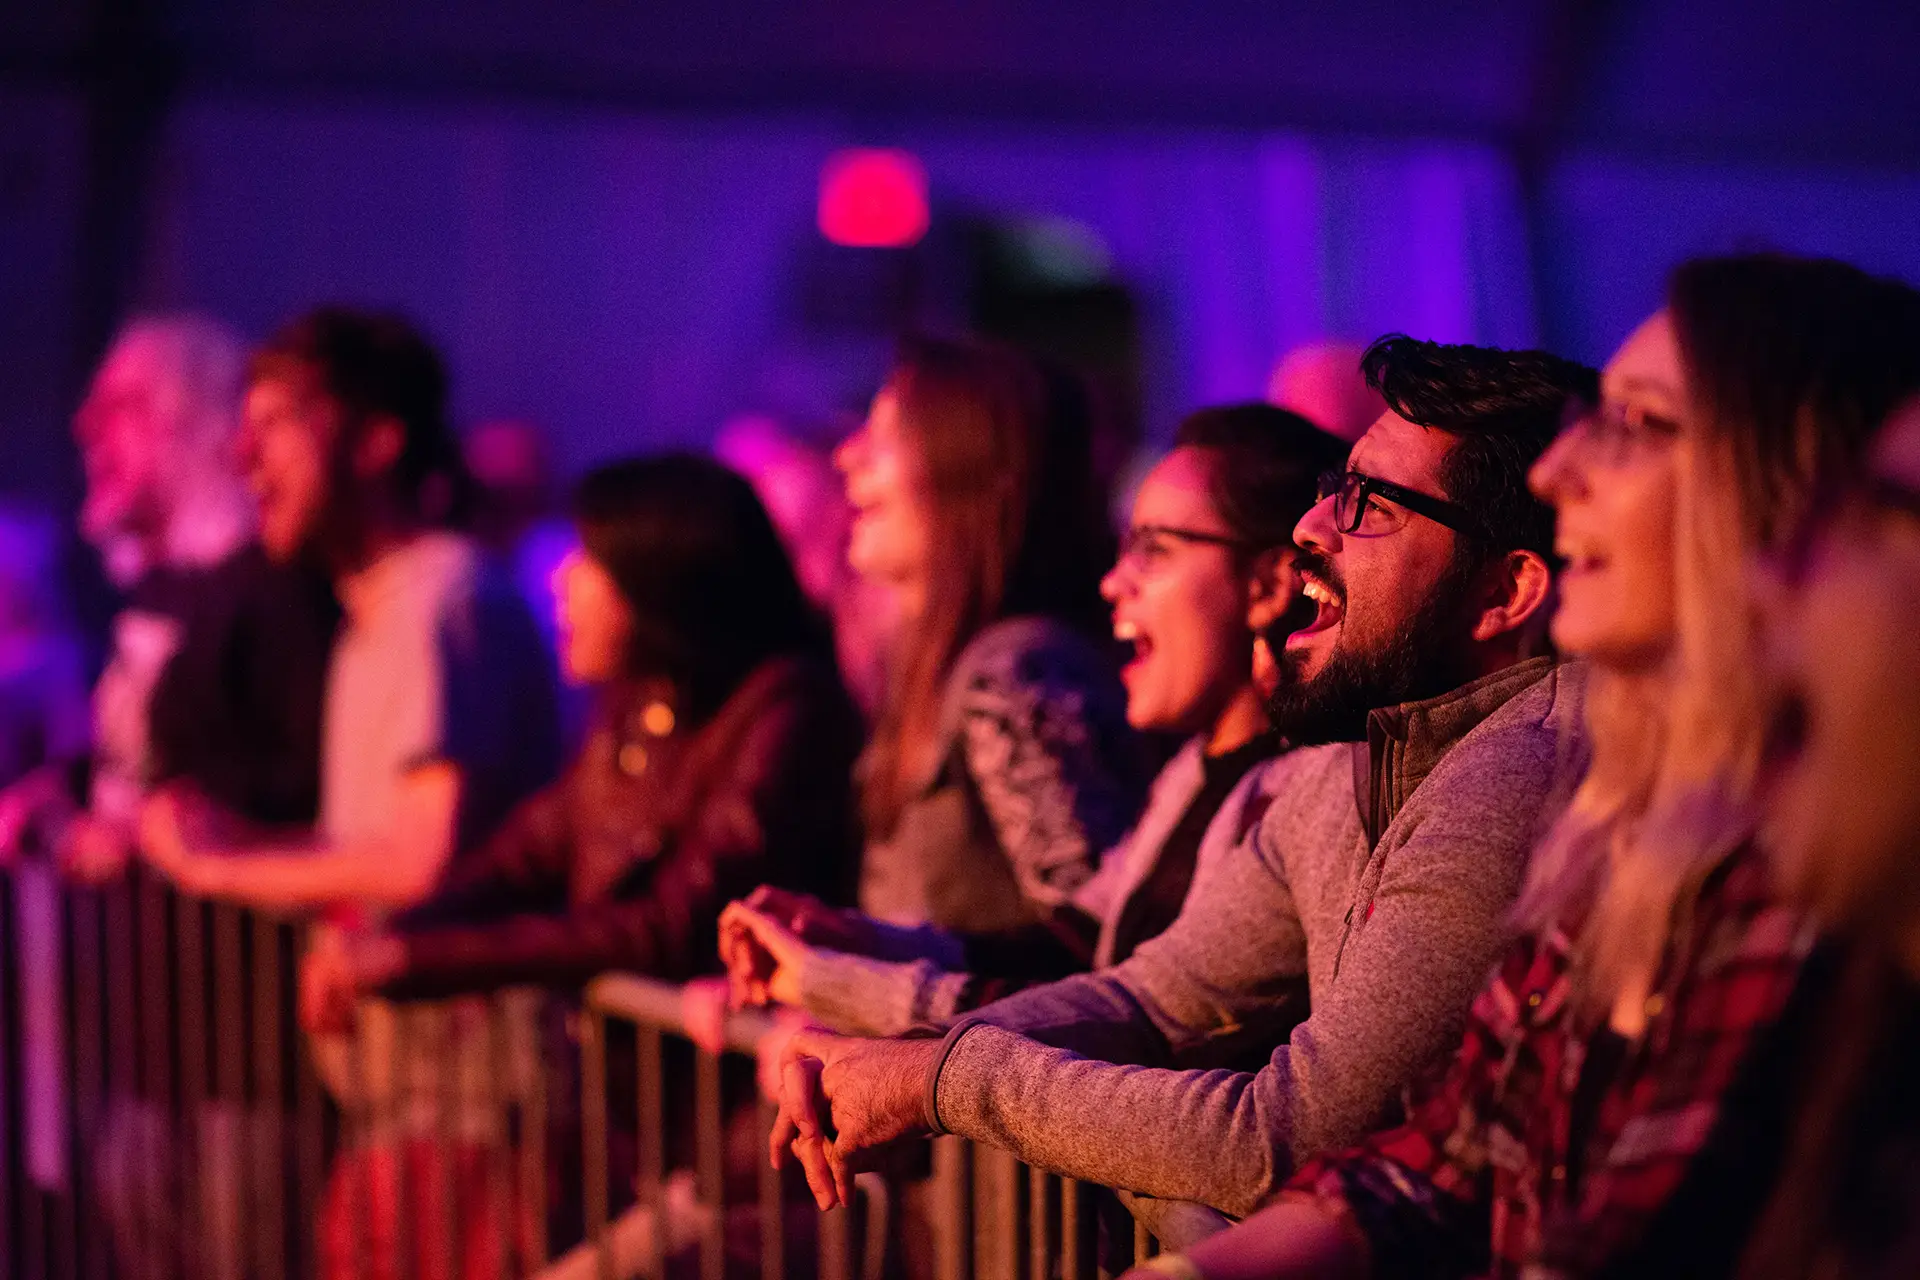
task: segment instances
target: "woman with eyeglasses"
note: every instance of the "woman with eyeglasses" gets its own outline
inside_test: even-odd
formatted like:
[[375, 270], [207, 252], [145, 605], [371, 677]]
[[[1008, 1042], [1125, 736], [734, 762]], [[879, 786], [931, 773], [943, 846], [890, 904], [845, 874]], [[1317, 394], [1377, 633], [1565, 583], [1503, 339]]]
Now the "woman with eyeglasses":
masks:
[[1756, 794], [1764, 724], [1746, 560], [1779, 546], [1819, 492], [1857, 467], [1872, 425], [1920, 382], [1920, 296], [1835, 262], [1760, 256], [1691, 261], [1672, 275], [1666, 306], [1632, 334], [1605, 370], [1600, 404], [1571, 424], [1532, 470], [1532, 488], [1556, 508], [1561, 602], [1551, 630], [1557, 646], [1591, 665], [1586, 716], [1591, 760], [1570, 804], [1541, 842], [1515, 915], [1524, 932], [1474, 1003], [1465, 1038], [1447, 1072], [1414, 1092], [1407, 1123], [1302, 1167], [1274, 1203], [1233, 1230], [1146, 1265], [1193, 1280], [1321, 1276], [1701, 1275], [1694, 1248], [1717, 1224], [1694, 1220], [1648, 1235], [1708, 1133], [1743, 1057], [1792, 991], [1807, 950], [1801, 915], [1773, 897], [1756, 844]]
[[[1344, 455], [1344, 444], [1287, 411], [1251, 403], [1201, 410], [1181, 423], [1173, 450], [1144, 478], [1120, 555], [1100, 586], [1112, 609], [1113, 636], [1133, 652], [1121, 674], [1127, 690], [1127, 718], [1135, 729], [1182, 736], [1187, 741], [1154, 782], [1141, 820], [1069, 899], [1078, 932], [1095, 937], [1094, 964], [1115, 964], [1174, 920], [1197, 869], [1235, 844], [1260, 811], [1257, 766], [1283, 747], [1270, 732], [1253, 670], [1255, 633], [1273, 629], [1301, 603], [1291, 540], [1292, 526], [1313, 502], [1315, 473]], [[847, 1034], [888, 1035], [949, 1018], [1047, 974], [1018, 935], [896, 930], [854, 913], [836, 913], [789, 894], [765, 891], [730, 909], [722, 925], [737, 1002], [791, 1004]]]

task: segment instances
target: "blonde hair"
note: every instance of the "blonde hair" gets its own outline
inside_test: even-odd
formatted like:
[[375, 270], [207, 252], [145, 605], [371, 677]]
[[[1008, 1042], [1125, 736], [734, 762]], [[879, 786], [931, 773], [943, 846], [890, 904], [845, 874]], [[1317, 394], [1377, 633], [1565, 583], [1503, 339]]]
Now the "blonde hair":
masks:
[[1834, 261], [1751, 255], [1689, 261], [1670, 279], [1668, 306], [1688, 383], [1690, 410], [1675, 452], [1674, 641], [1664, 670], [1642, 675], [1596, 669], [1588, 685], [1589, 766], [1568, 807], [1542, 842], [1515, 913], [1522, 928], [1541, 931], [1583, 916], [1575, 943], [1576, 987], [1584, 1014], [1602, 1019], [1622, 990], [1657, 967], [1675, 926], [1723, 855], [1749, 834], [1764, 729], [1747, 561], [1779, 547], [1804, 516], [1814, 496], [1857, 468], [1874, 425], [1920, 378], [1920, 353], [1889, 340], [1920, 318], [1920, 294]]

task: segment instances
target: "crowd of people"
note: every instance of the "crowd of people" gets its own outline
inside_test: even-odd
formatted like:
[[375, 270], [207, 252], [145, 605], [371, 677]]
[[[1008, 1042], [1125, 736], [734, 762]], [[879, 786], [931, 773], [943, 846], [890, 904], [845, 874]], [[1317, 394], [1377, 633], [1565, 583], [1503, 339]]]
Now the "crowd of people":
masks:
[[[1920, 1113], [1904, 1086], [1920, 1057], [1920, 457], [1920, 291], [1833, 261], [1760, 254], [1688, 261], [1602, 371], [1550, 354], [1387, 337], [1282, 363], [1271, 403], [1201, 406], [1177, 424], [1115, 537], [1093, 463], [1096, 409], [1078, 378], [1050, 362], [978, 338], [907, 341], [861, 423], [836, 446], [758, 419], [729, 425], [712, 458], [673, 452], [600, 465], [553, 505], [537, 440], [519, 423], [454, 433], [441, 357], [398, 317], [322, 306], [249, 351], [214, 322], [176, 315], [134, 322], [109, 351], [74, 424], [87, 484], [80, 526], [124, 598], [88, 709], [43, 527], [0, 511], [0, 857], [106, 885], [136, 859], [189, 894], [313, 919], [297, 991], [306, 1051], [341, 1105], [372, 1116], [338, 1157], [321, 1215], [326, 1274], [495, 1274], [510, 1224], [486, 1222], [485, 1151], [509, 1139], [483, 1090], [462, 1091], [449, 1129], [444, 1072], [490, 1053], [490, 998], [525, 1054], [566, 1066], [580, 1050], [517, 996], [625, 969], [684, 984], [694, 1031], [748, 1005], [781, 1011], [758, 1074], [779, 1115], [769, 1135], [737, 1104], [731, 1173], [767, 1157], [822, 1209], [849, 1201], [856, 1172], [914, 1181], [925, 1137], [956, 1133], [1105, 1189], [1166, 1246], [1138, 1268], [1187, 1280], [1322, 1276], [1908, 1276], [1920, 1269]], [[459, 1267], [402, 1259], [408, 1178], [466, 1200]]]

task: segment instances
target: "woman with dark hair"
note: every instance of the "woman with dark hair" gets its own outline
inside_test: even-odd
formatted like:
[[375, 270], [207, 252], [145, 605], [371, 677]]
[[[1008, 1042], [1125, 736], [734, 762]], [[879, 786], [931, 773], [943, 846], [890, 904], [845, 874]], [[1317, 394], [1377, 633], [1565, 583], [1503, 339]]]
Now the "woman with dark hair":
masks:
[[1793, 990], [1807, 952], [1804, 917], [1772, 894], [1755, 838], [1764, 720], [1748, 559], [1778, 550], [1819, 493], [1857, 472], [1875, 423], [1920, 386], [1920, 293], [1832, 261], [1756, 256], [1690, 261], [1672, 275], [1666, 306], [1632, 333], [1605, 370], [1599, 404], [1568, 427], [1533, 468], [1532, 487], [1557, 510], [1556, 547], [1566, 562], [1552, 638], [1592, 667], [1585, 716], [1592, 755], [1583, 779], [1537, 849], [1516, 914], [1523, 932], [1474, 1003], [1463, 1042], [1444, 1077], [1415, 1090], [1406, 1124], [1304, 1165], [1275, 1202], [1236, 1229], [1145, 1265], [1190, 1280], [1376, 1275], [1706, 1275], [1716, 1224], [1696, 1215], [1657, 1229], [1746, 1057]]
[[[861, 741], [861, 720], [839, 680], [827, 629], [808, 604], [771, 522], [746, 480], [716, 463], [692, 456], [668, 456], [607, 465], [583, 479], [573, 509], [582, 544], [556, 571], [561, 659], [568, 681], [598, 690], [599, 712], [583, 746], [558, 782], [519, 805], [491, 836], [461, 855], [433, 894], [377, 931], [331, 936], [310, 954], [301, 972], [301, 1018], [316, 1038], [369, 1034], [367, 1012], [397, 1001], [494, 991], [522, 984], [570, 988], [607, 969], [631, 970], [679, 981], [712, 967], [718, 914], [728, 899], [764, 881], [842, 901], [848, 893], [858, 828], [849, 780]], [[524, 1000], [509, 998], [509, 1028], [520, 1037], [502, 1093], [460, 1098], [452, 1152], [410, 1135], [402, 1148], [416, 1189], [433, 1186], [448, 1155], [470, 1238], [461, 1241], [461, 1275], [497, 1275], [504, 1231], [488, 1221], [485, 1142], [501, 1140], [489, 1119], [532, 1069]], [[393, 1270], [399, 1251], [400, 1185], [390, 1152], [375, 1147], [335, 1178], [323, 1219], [331, 1275], [358, 1274], [351, 1261], [357, 1233], [370, 1229], [379, 1275]], [[549, 1037], [549, 1057], [571, 1057]], [[449, 1029], [448, 1052], [464, 1051]]]
[[483, 990], [520, 982], [567, 986], [614, 967], [681, 981], [711, 967], [717, 916], [728, 899], [762, 881], [842, 900], [848, 891], [857, 829], [848, 781], [860, 741], [859, 719], [837, 677], [827, 630], [806, 601], [775, 531], [748, 483], [722, 466], [689, 455], [604, 466], [584, 478], [574, 506], [582, 544], [557, 570], [562, 660], [568, 681], [600, 688], [597, 724], [562, 779], [521, 806], [451, 874], [436, 893], [379, 934], [362, 936], [306, 969], [302, 1005], [310, 1022], [337, 1023], [361, 992], [415, 997]]
[[[1202, 409], [1180, 424], [1172, 451], [1145, 476], [1120, 556], [1102, 581], [1116, 639], [1134, 651], [1123, 672], [1129, 722], [1138, 730], [1183, 736], [1187, 742], [1155, 779], [1139, 823], [1103, 857], [1098, 873], [1074, 890], [1061, 912], [1079, 915], [1074, 933], [1095, 936], [1094, 964], [1115, 965], [1177, 917], [1197, 870], [1236, 844], [1262, 809], [1257, 766], [1283, 748], [1270, 731], [1254, 675], [1255, 634], [1276, 626], [1302, 598], [1293, 568], [1293, 525], [1316, 500], [1316, 476], [1343, 461], [1346, 446], [1290, 412], [1258, 403]], [[1049, 974], [1033, 957], [1045, 947], [1016, 945], [1016, 937], [896, 926], [766, 888], [722, 918], [736, 1003], [792, 1005], [847, 1034], [891, 1035], [951, 1018]]]
[[1097, 584], [1110, 549], [1090, 461], [1090, 410], [1079, 382], [1007, 348], [972, 342], [920, 341], [907, 345], [864, 424], [837, 456], [855, 512], [848, 558], [861, 575], [884, 584], [898, 601], [898, 624], [888, 652], [888, 683], [860, 775], [866, 844], [859, 891], [862, 908], [889, 921], [991, 932], [1052, 918], [1094, 870], [1097, 854], [1122, 835], [1137, 811], [1142, 771], [1111, 662], [1096, 638], [1101, 610]]

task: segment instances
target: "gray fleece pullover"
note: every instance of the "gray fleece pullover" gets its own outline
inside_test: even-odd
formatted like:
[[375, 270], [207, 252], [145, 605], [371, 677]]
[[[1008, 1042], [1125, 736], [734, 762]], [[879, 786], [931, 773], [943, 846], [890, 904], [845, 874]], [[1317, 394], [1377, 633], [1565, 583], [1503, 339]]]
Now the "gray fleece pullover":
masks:
[[[1504, 919], [1578, 747], [1580, 669], [1533, 659], [1431, 700], [1372, 713], [1368, 742], [1299, 750], [1270, 764], [1263, 779], [1272, 805], [1248, 839], [1198, 878], [1176, 923], [1120, 966], [1017, 993], [953, 1028], [927, 1083], [929, 1125], [1010, 1150], [1024, 1161], [1077, 1178], [1244, 1216], [1280, 1187], [1300, 1159], [1347, 1144], [1396, 1118], [1404, 1087], [1456, 1047], [1469, 1004], [1510, 937]], [[1271, 1052], [1257, 1073], [1224, 1067]]]

